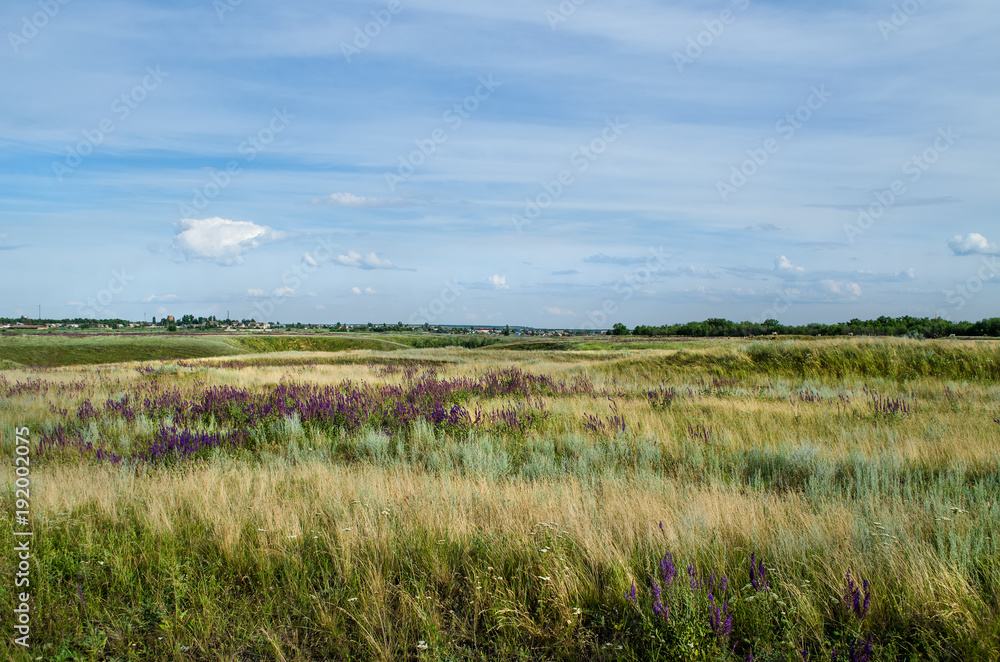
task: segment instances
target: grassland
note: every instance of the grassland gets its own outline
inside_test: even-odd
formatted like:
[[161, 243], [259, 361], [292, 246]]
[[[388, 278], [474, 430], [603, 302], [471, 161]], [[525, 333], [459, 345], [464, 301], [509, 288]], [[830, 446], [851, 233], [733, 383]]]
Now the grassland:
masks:
[[[29, 426], [35, 443], [32, 461], [34, 531], [32, 651], [27, 655], [6, 638], [0, 650], [8, 659], [231, 660], [745, 660], [832, 660], [864, 660], [870, 643], [872, 660], [996, 660], [1000, 652], [1000, 344], [991, 341], [807, 340], [586, 344], [581, 341], [527, 352], [520, 346], [420, 348], [399, 336], [367, 349], [299, 344], [247, 345], [212, 358], [115, 365], [4, 369], [0, 413], [4, 454], [13, 456], [13, 427]], [[203, 445], [150, 461], [145, 450], [187, 425], [202, 435]], [[8, 521], [0, 529], [0, 568], [11, 578], [16, 557]], [[857, 584], [868, 581], [870, 606], [853, 601], [847, 575]], [[0, 609], [14, 609], [12, 580], [0, 592]], [[7, 503], [15, 500], [12, 469], [0, 482]], [[406, 414], [390, 407], [396, 399], [413, 404]]]

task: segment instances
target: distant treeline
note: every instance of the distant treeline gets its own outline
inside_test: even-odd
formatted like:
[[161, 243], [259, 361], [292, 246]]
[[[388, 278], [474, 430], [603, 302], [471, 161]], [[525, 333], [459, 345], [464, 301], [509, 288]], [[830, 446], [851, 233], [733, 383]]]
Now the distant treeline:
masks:
[[[883, 316], [873, 320], [853, 319], [847, 322], [831, 324], [812, 323], [804, 325], [784, 325], [773, 319], [766, 320], [762, 323], [748, 322], [733, 322], [725, 319], [713, 318], [702, 322], [657, 326], [639, 325], [630, 334], [640, 336], [674, 336], [697, 337], [721, 336], [737, 337], [778, 334], [783, 335], [842, 336], [846, 335], [903, 336], [922, 338], [938, 338], [951, 336], [1000, 336], [1000, 318], [990, 318], [975, 322], [953, 322], [940, 318], [919, 318], [907, 316], [892, 318]], [[629, 331], [619, 323], [611, 333], [619, 335]]]

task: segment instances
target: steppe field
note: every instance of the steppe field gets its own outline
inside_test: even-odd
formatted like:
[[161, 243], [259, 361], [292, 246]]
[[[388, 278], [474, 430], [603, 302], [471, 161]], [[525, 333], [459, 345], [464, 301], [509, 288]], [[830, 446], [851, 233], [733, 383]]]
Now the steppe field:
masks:
[[[25, 653], [5, 624], [0, 658], [12, 660], [450, 660], [851, 660], [998, 660], [1000, 650], [1000, 341], [804, 338], [624, 342], [570, 339], [460, 347], [423, 336], [126, 339], [111, 337], [0, 338], [0, 427], [7, 468], [0, 479], [7, 513], [31, 506], [31, 648]], [[5, 516], [0, 533], [1, 603], [7, 624], [17, 605], [15, 524]], [[14, 457], [30, 459], [30, 498], [17, 492]], [[30, 453], [18, 452], [15, 432], [27, 427]]]

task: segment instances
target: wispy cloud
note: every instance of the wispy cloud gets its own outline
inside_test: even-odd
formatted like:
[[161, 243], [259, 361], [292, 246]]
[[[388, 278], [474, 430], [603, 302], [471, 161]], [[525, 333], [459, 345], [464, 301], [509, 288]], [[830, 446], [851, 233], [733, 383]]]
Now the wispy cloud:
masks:
[[649, 255], [637, 256], [610, 256], [600, 253], [586, 257], [582, 260], [584, 263], [626, 266], [630, 265], [641, 264], [649, 261]]
[[390, 200], [372, 197], [359, 196], [354, 194], [341, 192], [331, 194], [325, 197], [312, 200], [316, 204], [327, 204], [336, 206], [360, 208], [367, 207], [381, 207], [399, 205], [399, 200]]
[[370, 252], [365, 255], [352, 250], [344, 254], [336, 256], [333, 260], [338, 264], [345, 266], [368, 270], [379, 269], [396, 269], [390, 260], [378, 256], [375, 252]]
[[146, 303], [157, 302], [169, 302], [178, 300], [179, 296], [175, 294], [169, 294], [159, 295], [151, 294], [141, 300]]

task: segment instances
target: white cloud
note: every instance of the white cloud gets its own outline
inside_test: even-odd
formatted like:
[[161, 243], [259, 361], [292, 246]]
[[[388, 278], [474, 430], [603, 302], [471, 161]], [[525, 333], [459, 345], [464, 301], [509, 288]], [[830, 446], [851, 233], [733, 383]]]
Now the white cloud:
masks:
[[290, 296], [295, 294], [295, 289], [287, 286], [277, 288], [273, 291], [273, 295], [277, 297], [281, 297]]
[[159, 295], [152, 294], [142, 299], [142, 301], [147, 303], [156, 302], [165, 302], [174, 301], [178, 299], [178, 295], [174, 294]]
[[776, 270], [784, 271], [804, 272], [804, 268], [793, 264], [786, 256], [782, 255], [774, 259], [774, 266]]
[[572, 316], [576, 314], [572, 310], [562, 309], [558, 307], [554, 306], [546, 306], [544, 309], [546, 313], [553, 315], [562, 316]]
[[247, 290], [247, 294], [251, 296], [260, 297], [265, 296], [266, 294], [265, 290], [257, 288], [251, 288]]
[[317, 310], [321, 310], [320, 311], [326, 310], [326, 306], [322, 304], [317, 304], [313, 307]]
[[359, 295], [363, 292], [362, 291], [359, 287], [352, 287], [351, 291], [352, 291], [354, 294]]
[[862, 295], [862, 290], [860, 286], [857, 282], [848, 282], [829, 280], [822, 280], [820, 284], [825, 292], [831, 295], [839, 297], [857, 298]]
[[373, 295], [379, 293], [370, 287], [366, 287], [363, 289], [359, 287], [352, 287], [351, 291], [358, 296], [363, 294], [368, 295]]
[[510, 289], [506, 283], [506, 275], [493, 274], [495, 275], [490, 276], [488, 280], [493, 287], [493, 288], [498, 290], [505, 289]]
[[991, 242], [985, 237], [978, 233], [971, 233], [966, 236], [956, 235], [948, 241], [948, 247], [952, 250], [955, 255], [961, 256], [975, 254], [983, 254], [990, 255], [1000, 253], [1000, 249], [996, 243]]
[[285, 234], [271, 228], [246, 221], [235, 221], [216, 217], [205, 219], [182, 219], [178, 225], [178, 231], [174, 239], [174, 247], [187, 257], [208, 259], [224, 265], [240, 264], [244, 253], [265, 243], [282, 238]]
[[344, 255], [340, 255], [335, 258], [336, 262], [344, 266], [366, 269], [393, 269], [394, 267], [391, 261], [379, 257], [373, 252], [363, 255], [353, 250]]
[[369, 207], [384, 206], [389, 203], [377, 198], [359, 196], [349, 193], [334, 193], [317, 201], [328, 204], [347, 207]]

